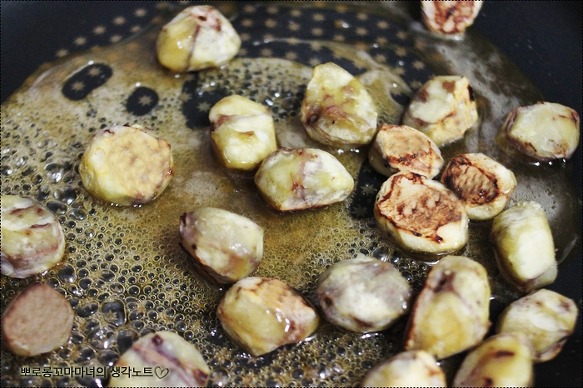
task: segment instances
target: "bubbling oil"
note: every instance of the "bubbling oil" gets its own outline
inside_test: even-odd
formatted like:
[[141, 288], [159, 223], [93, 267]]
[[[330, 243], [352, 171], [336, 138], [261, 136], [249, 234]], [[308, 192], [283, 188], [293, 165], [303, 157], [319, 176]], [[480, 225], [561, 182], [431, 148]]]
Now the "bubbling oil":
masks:
[[[357, 180], [366, 164], [367, 149], [335, 150], [309, 140], [297, 116], [304, 88], [311, 76], [311, 67], [288, 60], [273, 58], [237, 58], [224, 67], [191, 74], [172, 74], [159, 66], [153, 54], [159, 24], [128, 41], [68, 58], [41, 68], [2, 107], [2, 192], [37, 198], [57, 214], [64, 229], [67, 246], [64, 262], [46, 273], [23, 281], [2, 277], [3, 306], [31, 281], [45, 282], [65, 293], [77, 316], [68, 346], [47, 355], [24, 360], [2, 351], [3, 385], [93, 384], [92, 378], [52, 377], [51, 381], [20, 376], [19, 366], [111, 366], [136, 339], [155, 330], [174, 330], [199, 349], [213, 371], [209, 384], [221, 386], [286, 385], [357, 385], [368, 369], [402, 348], [404, 325], [402, 321], [383, 333], [361, 335], [344, 332], [324, 322], [310, 340], [254, 359], [226, 339], [214, 312], [224, 291], [199, 278], [188, 255], [179, 247], [179, 216], [200, 206], [220, 207], [251, 218], [265, 229], [264, 258], [255, 275], [282, 279], [315, 303], [314, 291], [320, 274], [335, 262], [364, 253], [395, 264], [418, 292], [431, 265], [401, 250], [377, 228], [371, 216], [355, 212], [356, 194], [345, 202], [318, 209], [283, 214], [269, 208], [258, 194], [251, 174], [225, 170], [213, 156], [208, 127], [189, 125], [185, 108], [196, 93], [218, 90], [246, 96], [272, 108], [280, 147], [321, 147], [334, 154]], [[485, 152], [517, 173], [518, 187], [511, 201], [536, 200], [546, 208], [560, 256], [577, 238], [576, 218], [581, 207], [567, 174], [559, 166], [534, 166], [509, 157], [497, 147], [494, 140], [508, 107], [540, 99], [538, 92], [492, 46], [470, 34], [462, 41], [442, 41], [414, 27], [415, 53], [436, 72], [468, 75], [478, 97], [482, 122], [462, 140], [443, 149], [445, 159], [462, 152]], [[176, 174], [167, 190], [154, 202], [138, 207], [117, 207], [92, 198], [83, 188], [77, 170], [82, 153], [96, 131], [113, 124], [137, 123], [150, 128], [172, 145]], [[383, 121], [396, 122], [404, 108], [388, 94], [391, 90], [410, 95], [414, 89], [389, 67], [377, 62], [363, 50], [357, 52], [347, 43], [319, 41], [339, 56], [349, 58], [368, 71], [361, 77], [377, 100]], [[519, 296], [500, 279], [488, 238], [490, 223], [482, 222], [470, 225], [470, 243], [460, 252], [486, 265], [495, 297], [505, 303]], [[96, 63], [112, 68], [111, 78], [85, 98], [74, 102], [62, 94], [63, 83], [79, 70]], [[159, 102], [149, 114], [137, 118], [122, 104], [136, 87], [150, 87], [158, 93]], [[377, 185], [364, 182], [361, 187], [370, 194], [363, 205], [371, 207]], [[203, 111], [211, 106], [198, 106]]]

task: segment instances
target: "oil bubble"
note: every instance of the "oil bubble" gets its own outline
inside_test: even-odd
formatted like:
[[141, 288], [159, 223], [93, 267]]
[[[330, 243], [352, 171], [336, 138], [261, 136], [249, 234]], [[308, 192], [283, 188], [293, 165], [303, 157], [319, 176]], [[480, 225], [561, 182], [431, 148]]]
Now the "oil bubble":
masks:
[[80, 208], [73, 208], [72, 210], [71, 208], [70, 216], [74, 219], [78, 221], [82, 221], [86, 219], [87, 217], [87, 213], [84, 209]]
[[114, 300], [103, 304], [101, 310], [103, 317], [105, 321], [116, 326], [120, 326], [126, 323], [126, 313], [123, 301], [118, 300]]
[[75, 201], [79, 195], [79, 190], [74, 188], [68, 187], [67, 188], [59, 189], [55, 191], [54, 195], [55, 199], [59, 200], [59, 201], [69, 205]]
[[79, 307], [78, 308], [76, 312], [78, 316], [84, 318], [88, 317], [92, 315], [96, 312], [98, 311], [98, 304], [93, 302], [85, 304]]
[[84, 347], [80, 352], [78, 356], [75, 360], [76, 363], [80, 363], [82, 362], [91, 360], [95, 355], [95, 350], [89, 347]]
[[9, 166], [2, 166], [0, 170], [1, 174], [7, 176], [8, 176], [12, 175], [13, 171], [13, 169]]
[[70, 265], [65, 265], [60, 269], [58, 273], [58, 277], [62, 282], [71, 283], [75, 282], [76, 278], [75, 269]]
[[[101, 350], [98, 354], [97, 358], [101, 364], [108, 367], [112, 367], [115, 363], [118, 360], [119, 356], [115, 351], [107, 349], [103, 350]], [[119, 335], [118, 337], [118, 348], [119, 346]]]

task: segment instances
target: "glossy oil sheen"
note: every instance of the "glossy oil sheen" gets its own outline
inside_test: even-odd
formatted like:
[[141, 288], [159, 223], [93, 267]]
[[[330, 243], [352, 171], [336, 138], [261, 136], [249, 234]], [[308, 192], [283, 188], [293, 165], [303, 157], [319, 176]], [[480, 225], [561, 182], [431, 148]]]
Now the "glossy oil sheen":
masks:
[[[323, 322], [315, 335], [301, 345], [285, 347], [261, 358], [250, 357], [226, 338], [214, 313], [224, 292], [197, 276], [188, 254], [179, 247], [179, 216], [200, 206], [220, 207], [248, 217], [265, 229], [264, 258], [255, 275], [279, 278], [297, 289], [313, 302], [317, 278], [331, 263], [364, 253], [394, 263], [418, 292], [432, 263], [406, 254], [376, 228], [373, 217], [355, 216], [355, 198], [325, 208], [281, 214], [267, 207], [255, 188], [252, 174], [227, 171], [213, 156], [208, 127], [189, 127], [181, 108], [189, 97], [183, 86], [197, 77], [198, 92], [223, 87], [278, 109], [274, 114], [280, 147], [318, 146], [334, 154], [357, 180], [366, 161], [368, 148], [341, 152], [309, 141], [298, 117], [298, 100], [311, 75], [311, 67], [285, 59], [239, 57], [223, 68], [178, 75], [164, 70], [155, 60], [155, 40], [163, 18], [149, 29], [127, 41], [50, 64], [37, 71], [2, 107], [2, 192], [38, 198], [57, 214], [64, 227], [67, 244], [64, 264], [34, 279], [19, 281], [2, 276], [2, 306], [29, 282], [40, 279], [65, 293], [76, 313], [75, 326], [67, 347], [40, 358], [26, 359], [28, 365], [110, 366], [135, 339], [155, 330], [173, 330], [198, 347], [212, 370], [210, 385], [357, 385], [370, 367], [402, 349], [404, 321], [382, 333], [362, 336], [347, 333]], [[569, 252], [578, 242], [577, 222], [582, 210], [564, 164], [536, 165], [503, 151], [496, 143], [496, 134], [510, 108], [543, 99], [534, 87], [492, 46], [470, 32], [462, 39], [446, 40], [429, 35], [398, 6], [390, 4], [385, 8], [358, 11], [385, 12], [388, 20], [398, 20], [414, 39], [411, 50], [436, 74], [464, 74], [470, 79], [479, 105], [480, 123], [460, 141], [441, 149], [445, 160], [461, 152], [484, 152], [515, 172], [519, 184], [510, 204], [525, 200], [535, 200], [544, 207], [554, 234], [558, 260], [569, 260]], [[169, 187], [156, 201], [140, 207], [117, 207], [94, 199], [82, 188], [77, 168], [82, 153], [97, 129], [130, 122], [145, 125], [172, 144], [176, 172]], [[361, 48], [338, 42], [314, 41], [369, 71], [360, 77], [378, 103], [381, 121], [397, 123], [404, 107], [386, 93], [390, 91], [411, 95], [419, 85], [408, 85], [395, 70], [376, 61]], [[494, 298], [505, 304], [520, 296], [499, 277], [489, 239], [490, 221], [470, 224], [470, 242], [459, 254], [473, 258], [488, 268]], [[110, 80], [78, 102], [63, 97], [62, 86], [71, 75], [94, 63], [107, 65], [113, 70]], [[148, 114], [136, 118], [122, 104], [140, 86], [155, 88], [159, 98], [158, 105]], [[15, 377], [7, 383], [40, 385], [42, 377], [20, 378], [21, 360], [2, 350], [2, 375]], [[360, 189], [378, 191], [378, 184], [364, 181]], [[236, 15], [233, 5], [225, 5], [224, 13]], [[68, 382], [90, 384], [89, 378]], [[284, 97], [277, 90], [296, 91]], [[251, 88], [246, 74], [253, 74]], [[390, 56], [394, 46], [385, 45]]]

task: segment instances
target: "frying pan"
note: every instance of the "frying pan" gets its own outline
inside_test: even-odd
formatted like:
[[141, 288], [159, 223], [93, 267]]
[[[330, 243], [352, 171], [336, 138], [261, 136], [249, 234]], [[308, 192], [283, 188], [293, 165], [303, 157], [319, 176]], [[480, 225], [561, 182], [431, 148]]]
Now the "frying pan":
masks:
[[[109, 44], [112, 35], [116, 35], [115, 40], [130, 36], [133, 30], [146, 26], [156, 11], [156, 3], [145, 1], [114, 1], [92, 2], [54, 1], [1, 1], [1, 38], [2, 102], [6, 100], [38, 66], [65, 54], [83, 50], [91, 46]], [[472, 28], [484, 36], [504, 53], [535, 85], [548, 100], [572, 107], [581, 114], [582, 110], [582, 25], [582, 3], [569, 1], [537, 2], [506, 1], [502, 2], [486, 2], [476, 22]], [[580, 313], [576, 330], [559, 356], [553, 361], [536, 365], [535, 372], [536, 386], [582, 386], [582, 327]], [[558, 279], [550, 288], [572, 298], [581, 310], [582, 298], [582, 261], [581, 244], [574, 256], [561, 264]], [[581, 202], [582, 171], [581, 149], [580, 145], [571, 161], [567, 162], [567, 168], [572, 170], [572, 176]], [[417, 2], [410, 2], [409, 8], [414, 17], [418, 17]], [[97, 34], [96, 26], [107, 26], [109, 34]], [[147, 12], [135, 12], [138, 8]]]

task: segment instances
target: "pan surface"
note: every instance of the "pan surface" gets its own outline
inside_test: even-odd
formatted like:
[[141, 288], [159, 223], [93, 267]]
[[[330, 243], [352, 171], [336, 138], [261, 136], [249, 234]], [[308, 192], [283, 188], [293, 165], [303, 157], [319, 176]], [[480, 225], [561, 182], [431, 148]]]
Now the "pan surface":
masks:
[[[368, 368], [399, 350], [402, 325], [377, 335], [360, 336], [344, 333], [324, 323], [312, 340], [255, 359], [227, 341], [213, 313], [224, 290], [210, 286], [195, 274], [186, 254], [177, 247], [177, 222], [180, 212], [214, 201], [195, 198], [188, 201], [175, 181], [165, 198], [139, 209], [114, 209], [93, 200], [80, 186], [75, 170], [83, 146], [98, 127], [131, 119], [158, 127], [170, 123], [181, 128], [164, 134], [178, 144], [186, 133], [204, 138], [200, 130], [208, 127], [208, 108], [226, 93], [242, 90], [270, 105], [280, 123], [294, 123], [305, 80], [304, 70], [320, 62], [335, 61], [357, 75], [378, 64], [390, 69], [398, 86], [393, 98], [403, 106], [415, 87], [437, 72], [465, 69], [474, 77], [484, 76], [477, 90], [485, 102], [496, 80], [508, 80], [509, 85], [525, 86], [521, 92], [504, 92], [520, 101], [532, 102], [540, 97], [572, 107], [581, 114], [581, 6], [579, 2], [512, 2], [486, 3], [465, 41], [443, 43], [442, 49], [456, 57], [452, 66], [441, 58], [433, 64], [427, 42], [433, 42], [421, 30], [416, 2], [405, 6], [358, 5], [333, 3], [313, 7], [306, 4], [223, 4], [244, 39], [240, 62], [224, 72], [159, 81], [169, 75], [154, 65], [151, 40], [160, 22], [176, 11], [177, 4], [146, 2], [2, 2], [2, 149], [2, 192], [37, 197], [58, 213], [69, 237], [65, 264], [33, 279], [15, 280], [2, 277], [2, 306], [33, 280], [49, 283], [70, 298], [77, 316], [69, 346], [53, 353], [28, 359], [15, 357], [2, 348], [2, 386], [51, 385], [97, 385], [106, 383], [106, 377], [88, 375], [89, 368], [109, 367], [134, 340], [152, 330], [173, 329], [198, 346], [212, 368], [211, 385], [356, 385]], [[249, 177], [222, 173], [208, 151], [195, 160], [214, 165], [204, 172], [219, 189], [216, 205], [231, 203], [234, 209], [273, 227], [273, 257], [260, 272], [264, 275], [283, 278], [311, 299], [318, 274], [332, 262], [363, 252], [400, 264], [418, 291], [428, 266], [379, 241], [370, 214], [370, 191], [383, 181], [357, 156], [340, 156], [358, 180], [358, 188], [348, 204], [325, 209], [321, 214], [279, 215], [267, 209], [252, 189]], [[560, 265], [558, 279], [550, 288], [572, 298], [581, 309], [581, 146], [568, 163], [545, 167], [530, 178], [546, 200], [556, 198], [561, 208], [555, 224], [561, 253], [570, 252]], [[43, 67], [56, 81], [62, 106], [78, 109], [77, 116], [56, 118], [41, 114], [30, 116], [49, 128], [37, 153], [34, 144], [19, 147], [13, 133], [25, 126], [4, 123], [5, 105], [15, 112], [9, 97], [42, 64], [55, 61], [57, 65]], [[112, 88], [110, 102], [71, 99], [62, 87], [67, 79], [88, 64], [92, 57], [122, 75], [123, 87]], [[581, 316], [575, 332], [555, 361], [535, 365], [536, 386], [582, 386]], [[478, 59], [503, 53], [502, 66], [465, 66], [459, 47], [472, 43]], [[282, 222], [315, 232], [311, 249], [291, 245], [290, 230], [282, 230]], [[493, 274], [493, 282], [502, 295], [492, 309], [494, 314], [517, 295], [503, 290], [503, 283]], [[506, 112], [500, 111], [501, 103], [482, 106], [495, 111], [484, 124], [491, 132]], [[132, 93], [154, 93], [156, 105], [132, 104]], [[50, 149], [50, 133], [71, 131], [74, 137]], [[448, 156], [479, 143], [478, 135], [470, 135], [468, 141], [445, 152]], [[562, 174], [567, 178], [548, 181], [560, 183], [542, 191], [541, 175]], [[295, 272], [278, 261], [299, 249]], [[351, 58], [347, 46], [369, 54], [371, 59]], [[140, 78], [131, 78], [141, 60], [149, 70]], [[191, 161], [186, 149], [177, 148], [184, 167]], [[283, 82], [275, 83], [265, 69], [281, 72]], [[265, 59], [248, 65], [244, 58], [275, 57], [284, 62]], [[291, 60], [304, 66], [299, 74], [289, 70]], [[64, 367], [84, 367], [79, 374], [62, 372]], [[386, 111], [385, 120], [395, 119], [398, 112]], [[254, 70], [260, 75], [246, 77], [244, 68]], [[168, 218], [158, 222], [157, 213], [168, 212]], [[98, 92], [106, 100], [108, 83]], [[6, 148], [13, 148], [16, 156], [4, 156]], [[475, 231], [485, 233], [487, 226], [475, 226]], [[563, 191], [565, 180], [574, 188]], [[365, 233], [349, 233], [355, 226]], [[177, 181], [188, 183], [188, 178], [177, 176]], [[241, 193], [251, 204], [234, 195]], [[291, 32], [298, 41], [289, 43]], [[275, 92], [264, 85], [280, 87]], [[134, 53], [148, 58], [131, 58]], [[111, 47], [101, 51], [93, 46]], [[490, 71], [510, 74], [486, 74]], [[189, 95], [199, 99], [180, 98]]]

